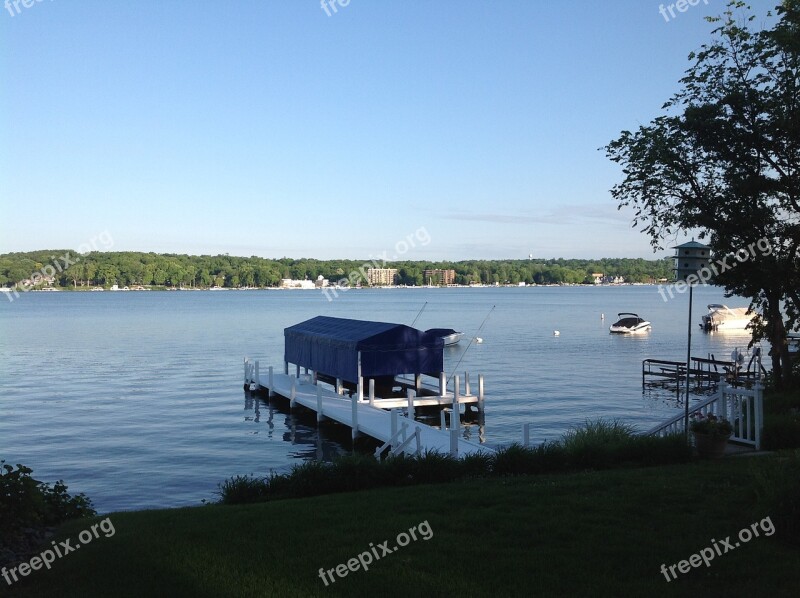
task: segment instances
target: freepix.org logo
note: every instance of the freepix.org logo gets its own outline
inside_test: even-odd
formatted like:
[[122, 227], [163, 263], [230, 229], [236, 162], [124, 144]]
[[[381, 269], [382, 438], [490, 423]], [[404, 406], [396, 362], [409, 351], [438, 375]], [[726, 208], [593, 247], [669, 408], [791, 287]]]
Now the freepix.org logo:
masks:
[[5, 0], [4, 5], [7, 10], [12, 17], [16, 15], [21, 13], [20, 5], [24, 8], [31, 8], [34, 4], [39, 3], [45, 0]]
[[[676, 10], [680, 13], [684, 13], [688, 11], [689, 7], [693, 7], [700, 4], [701, 0], [679, 0], [677, 2], [669, 4], [665, 7], [663, 3], [659, 7], [659, 12], [664, 18], [666, 22], [670, 22], [671, 20], [676, 18]], [[705, 5], [709, 5], [709, 0], [702, 0]]]

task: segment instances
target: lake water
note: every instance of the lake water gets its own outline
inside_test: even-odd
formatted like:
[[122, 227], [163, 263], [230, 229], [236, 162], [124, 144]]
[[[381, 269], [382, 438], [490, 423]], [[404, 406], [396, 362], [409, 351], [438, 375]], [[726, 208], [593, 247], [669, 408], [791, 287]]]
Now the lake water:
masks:
[[[283, 328], [320, 314], [410, 324], [426, 301], [428, 305], [415, 325], [420, 328], [451, 327], [468, 333], [459, 347], [445, 349], [445, 365], [449, 374], [493, 306], [497, 306], [479, 334], [485, 341], [469, 348], [458, 369], [486, 379], [486, 419], [481, 435], [490, 447], [521, 440], [521, 425], [531, 423], [533, 442], [556, 437], [587, 418], [619, 418], [644, 430], [679, 411], [673, 391], [641, 390], [641, 361], [646, 358], [685, 360], [688, 294], [665, 303], [654, 286], [572, 287], [401, 289], [352, 290], [329, 302], [317, 291], [28, 293], [11, 302], [0, 296], [0, 459], [33, 467], [36, 478], [51, 482], [63, 478], [73, 492], [86, 492], [100, 511], [193, 505], [214, 497], [218, 483], [232, 475], [284, 470], [299, 460], [350, 450], [349, 431], [317, 430], [313, 418], [292, 416], [284, 407], [247, 397], [242, 388], [244, 356], [282, 368]], [[724, 298], [720, 288], [695, 289], [693, 355], [727, 358], [735, 347], [746, 349], [748, 334], [704, 334], [696, 325], [709, 302], [744, 307], [746, 300]], [[607, 333], [618, 311], [636, 311], [654, 324], [651, 333], [629, 338]], [[466, 433], [476, 440], [480, 432], [472, 426]]]

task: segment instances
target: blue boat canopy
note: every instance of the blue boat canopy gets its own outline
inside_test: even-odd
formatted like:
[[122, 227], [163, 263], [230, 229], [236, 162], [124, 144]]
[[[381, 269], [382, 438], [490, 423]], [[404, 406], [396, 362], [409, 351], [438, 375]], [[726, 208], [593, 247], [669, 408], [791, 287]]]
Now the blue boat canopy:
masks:
[[404, 325], [398, 324], [319, 316], [284, 329], [285, 349], [284, 360], [319, 373], [354, 383], [358, 383], [358, 360], [361, 353], [361, 374], [364, 379], [403, 374], [426, 374], [437, 376], [443, 371], [443, 339], [439, 336]]

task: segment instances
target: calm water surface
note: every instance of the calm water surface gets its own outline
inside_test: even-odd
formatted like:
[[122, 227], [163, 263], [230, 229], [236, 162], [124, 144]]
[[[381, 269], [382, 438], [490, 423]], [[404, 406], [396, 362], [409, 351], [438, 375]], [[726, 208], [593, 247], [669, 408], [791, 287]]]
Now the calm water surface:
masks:
[[[429, 303], [415, 326], [422, 328], [453, 327], [473, 336], [494, 304], [496, 308], [480, 333], [485, 342], [471, 346], [458, 369], [486, 375], [486, 421], [482, 436], [490, 447], [520, 440], [522, 423], [531, 423], [535, 442], [555, 437], [589, 417], [620, 418], [644, 430], [678, 411], [673, 391], [641, 391], [641, 362], [645, 357], [685, 360], [688, 295], [664, 302], [655, 287], [635, 287], [573, 287], [357, 290], [342, 293], [331, 303], [316, 291], [28, 293], [10, 303], [0, 296], [0, 459], [33, 467], [36, 477], [50, 482], [63, 478], [73, 492], [87, 492], [100, 512], [199, 504], [202, 499], [213, 499], [218, 483], [231, 475], [283, 470], [296, 461], [350, 450], [349, 437], [328, 426], [319, 433], [312, 418], [291, 416], [282, 406], [248, 398], [242, 390], [242, 360], [245, 355], [260, 360], [264, 372], [268, 364], [282, 367], [283, 328], [320, 314], [411, 324], [425, 301]], [[695, 324], [693, 355], [727, 358], [735, 347], [746, 348], [747, 334], [704, 334]], [[653, 330], [645, 336], [621, 337], [607, 333], [618, 311], [634, 311], [653, 322]], [[720, 288], [695, 289], [694, 322], [698, 323], [707, 303], [746, 306], [746, 300], [725, 299]], [[451, 374], [468, 341], [445, 351], [445, 366]], [[466, 433], [477, 440], [478, 430], [470, 427]]]

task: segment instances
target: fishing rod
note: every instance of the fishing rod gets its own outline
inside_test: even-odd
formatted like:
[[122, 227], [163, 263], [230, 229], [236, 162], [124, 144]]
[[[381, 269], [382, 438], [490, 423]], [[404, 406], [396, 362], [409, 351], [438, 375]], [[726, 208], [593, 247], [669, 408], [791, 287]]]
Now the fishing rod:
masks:
[[470, 342], [460, 357], [454, 368], [453, 372], [447, 382], [449, 383], [455, 375], [461, 362], [469, 349], [475, 341], [481, 331], [487, 322], [492, 313], [495, 309], [497, 305], [493, 305], [493, 306], [487, 315], [478, 329], [476, 333], [470, 340]]
[[410, 326], [413, 328], [417, 320], [418, 320], [422, 313], [425, 309], [428, 303], [427, 301], [426, 301], [411, 324]]

